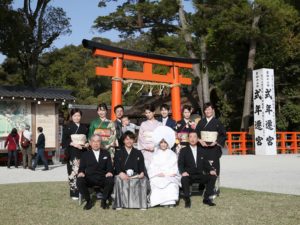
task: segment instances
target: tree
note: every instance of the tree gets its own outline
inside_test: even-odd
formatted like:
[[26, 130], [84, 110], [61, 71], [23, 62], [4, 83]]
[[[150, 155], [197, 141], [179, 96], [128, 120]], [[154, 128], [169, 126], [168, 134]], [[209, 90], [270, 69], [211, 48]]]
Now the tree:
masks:
[[[94, 27], [98, 29], [100, 32], [115, 29], [121, 32], [121, 37], [131, 37], [139, 34], [148, 35], [149, 37], [148, 47], [147, 51], [157, 52], [164, 44], [165, 37], [175, 36], [178, 40], [182, 39], [185, 43], [186, 48], [184, 56], [188, 56], [192, 58], [196, 58], [199, 56], [194, 49], [196, 45], [194, 39], [192, 38], [193, 32], [191, 32], [190, 27], [189, 15], [185, 11], [181, 0], [163, 0], [161, 1], [127, 1], [119, 6], [115, 12], [111, 13], [107, 16], [99, 16], [95, 21]], [[208, 72], [205, 59], [202, 62], [203, 73], [200, 67], [200, 63], [193, 65], [194, 81], [198, 95], [199, 100], [196, 107], [200, 106], [202, 108], [204, 102], [210, 101], [209, 91]], [[205, 41], [203, 38], [202, 52], [206, 52]], [[105, 6], [107, 1], [103, 0], [100, 5]], [[190, 92], [188, 96], [193, 96]]]
[[[197, 58], [196, 54], [194, 50], [194, 46], [191, 32], [190, 32], [186, 18], [186, 12], [184, 11], [184, 7], [182, 1], [180, 0], [179, 3], [179, 18], [181, 27], [181, 31], [182, 35], [184, 38], [187, 50], [191, 58]], [[194, 64], [193, 67], [194, 76], [198, 78], [197, 86], [197, 90], [199, 99], [199, 104], [201, 108], [201, 112], [203, 112], [203, 108], [204, 102], [209, 102], [210, 100], [207, 94], [208, 90], [206, 89], [209, 87], [202, 85], [205, 83], [206, 85], [208, 80], [208, 76], [205, 76], [205, 82], [203, 82], [202, 76], [199, 64]], [[202, 49], [205, 50], [207, 49]]]
[[[297, 35], [299, 28], [299, 16], [293, 7], [286, 4], [281, 0], [257, 0], [254, 7], [245, 0], [221, 0], [215, 1], [214, 10], [215, 16], [209, 22], [207, 39], [208, 51], [208, 56], [211, 70], [210, 73], [210, 78], [216, 87], [223, 89], [217, 93], [224, 93], [224, 99], [229, 99], [227, 105], [233, 106], [231, 117], [238, 116], [241, 120], [241, 129], [247, 129], [250, 117], [252, 117], [252, 70], [258, 68], [275, 68], [276, 82], [278, 82], [277, 77], [281, 76], [283, 71], [287, 72], [285, 64], [295, 60], [296, 55], [299, 51], [299, 39]], [[223, 81], [218, 78], [223, 71]], [[244, 111], [242, 113], [240, 107], [243, 104]], [[232, 127], [236, 127], [235, 123], [231, 122]], [[239, 94], [244, 92], [244, 98]]]
[[0, 5], [1, 14], [0, 41], [0, 51], [9, 58], [17, 58], [21, 65], [22, 69], [22, 77], [25, 85], [36, 87], [38, 86], [37, 79], [37, 75], [39, 63], [39, 57], [43, 51], [51, 46], [54, 40], [55, 40], [61, 35], [69, 34], [71, 32], [70, 27], [70, 19], [66, 17], [66, 14], [62, 8], [49, 6], [50, 0], [37, 0], [35, 5], [29, 0], [25, 0], [22, 8], [14, 10], [11, 5], [11, 1], [7, 0], [2, 4]]

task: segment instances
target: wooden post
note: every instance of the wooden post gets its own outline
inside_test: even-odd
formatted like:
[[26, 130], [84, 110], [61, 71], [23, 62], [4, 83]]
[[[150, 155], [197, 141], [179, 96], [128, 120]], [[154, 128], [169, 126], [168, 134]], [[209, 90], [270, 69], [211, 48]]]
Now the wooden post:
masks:
[[172, 116], [175, 121], [177, 121], [181, 120], [181, 104], [179, 80], [179, 69], [177, 66], [173, 66], [173, 77], [174, 75], [173, 84], [174, 85], [171, 89], [172, 107]]
[[122, 87], [123, 69], [123, 59], [118, 57], [113, 59], [113, 67], [115, 72], [115, 76], [112, 79], [112, 98], [111, 103], [112, 101], [111, 108], [111, 119], [113, 122], [116, 118], [116, 116], [114, 112], [114, 107], [117, 105], [122, 104]]

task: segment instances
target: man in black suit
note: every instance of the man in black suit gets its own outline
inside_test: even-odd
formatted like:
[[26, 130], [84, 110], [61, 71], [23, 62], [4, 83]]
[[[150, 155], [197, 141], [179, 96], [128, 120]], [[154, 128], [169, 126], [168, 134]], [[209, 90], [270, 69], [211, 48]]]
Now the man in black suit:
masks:
[[214, 188], [217, 177], [216, 170], [211, 165], [208, 160], [204, 159], [204, 155], [203, 152], [199, 146], [197, 146], [198, 141], [198, 137], [196, 131], [191, 131], [189, 134], [189, 145], [181, 150], [179, 155], [178, 162], [179, 171], [182, 176], [181, 181], [184, 194], [185, 205], [186, 209], [191, 207], [190, 193], [189, 190], [190, 185], [194, 183], [205, 184], [206, 188], [204, 195], [203, 203], [210, 206], [215, 206], [215, 205], [210, 198], [214, 193]]
[[118, 141], [118, 144], [117, 149], [119, 149], [124, 145], [122, 141], [122, 125], [121, 118], [123, 117], [124, 113], [124, 107], [122, 105], [118, 105], [114, 107], [114, 112], [116, 116], [116, 120], [114, 121], [116, 130], [116, 137]]
[[158, 121], [162, 122], [163, 126], [167, 126], [173, 129], [174, 131], [176, 128], [176, 122], [171, 118], [169, 118], [169, 109], [170, 109], [168, 105], [166, 104], [162, 104], [160, 107], [161, 116], [162, 117], [158, 118]]
[[113, 187], [113, 169], [111, 157], [109, 152], [105, 150], [100, 149], [101, 143], [101, 137], [98, 135], [93, 135], [90, 139], [90, 145], [92, 149], [83, 153], [80, 162], [77, 179], [77, 184], [79, 191], [84, 197], [86, 201], [86, 205], [84, 207], [85, 211], [91, 209], [93, 205], [91, 201], [89, 192], [88, 187], [97, 186], [104, 188], [103, 193], [103, 198], [101, 201], [101, 207], [104, 209], [108, 208], [107, 201], [112, 191]]
[[47, 160], [44, 155], [45, 149], [45, 135], [43, 133], [43, 129], [42, 127], [38, 127], [37, 129], [38, 133], [38, 138], [36, 143], [37, 153], [32, 170], [36, 170], [34, 169], [38, 166], [37, 165], [40, 157], [45, 167], [43, 170], [44, 171], [50, 170], [49, 169]]

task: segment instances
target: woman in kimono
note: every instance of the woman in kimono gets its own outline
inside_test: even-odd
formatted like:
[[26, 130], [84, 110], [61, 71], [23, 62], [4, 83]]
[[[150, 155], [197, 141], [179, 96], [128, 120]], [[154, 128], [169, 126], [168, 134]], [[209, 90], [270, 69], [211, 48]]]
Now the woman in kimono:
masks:
[[190, 131], [195, 130], [196, 126], [195, 121], [194, 123], [191, 119], [192, 107], [188, 105], [184, 105], [182, 111], [182, 113], [183, 119], [177, 122], [176, 128], [177, 136], [177, 144], [176, 150], [177, 154], [178, 154], [180, 150], [188, 145], [188, 135]]
[[92, 121], [89, 128], [89, 133], [88, 137], [90, 138], [93, 134], [97, 134], [101, 136], [101, 148], [105, 149], [109, 151], [112, 159], [114, 158], [115, 148], [116, 135], [116, 131], [115, 124], [111, 120], [107, 119], [107, 113], [108, 109], [105, 103], [100, 103], [97, 108], [97, 112], [99, 117]]
[[70, 190], [70, 197], [74, 200], [78, 199], [79, 193], [77, 186], [77, 177], [79, 166], [81, 155], [83, 151], [85, 151], [88, 146], [87, 140], [87, 136], [88, 130], [86, 126], [80, 123], [82, 115], [81, 110], [75, 108], [70, 111], [71, 120], [64, 128], [62, 138], [62, 148], [65, 149], [65, 157], [67, 161], [67, 168]]
[[134, 133], [130, 131], [127, 131], [123, 134], [122, 141], [124, 144], [118, 152], [117, 150], [114, 158], [115, 172], [114, 199], [113, 208], [118, 210], [124, 208], [132, 208], [147, 209], [147, 200], [148, 180], [145, 176], [145, 171], [144, 158], [142, 153], [138, 150], [133, 147], [135, 137]]
[[162, 123], [158, 121], [154, 118], [155, 106], [153, 105], [146, 105], [145, 108], [145, 114], [147, 118], [147, 120], [141, 123], [140, 130], [139, 128], [138, 143], [138, 149], [142, 151], [145, 161], [145, 165], [147, 170], [152, 158], [152, 156], [155, 149], [154, 148], [153, 136], [153, 132], [157, 127], [162, 126]]
[[164, 126], [155, 129], [154, 134], [154, 139], [158, 147], [154, 155], [149, 167], [148, 173], [150, 181], [151, 190], [150, 201], [150, 206], [153, 207], [158, 205], [165, 206], [174, 207], [179, 197], [179, 188], [181, 185], [179, 171], [178, 172], [177, 155], [169, 148], [174, 145], [175, 141], [175, 132], [171, 128]]
[[216, 184], [216, 191], [219, 195], [219, 185], [220, 179], [219, 181], [220, 169], [220, 160], [222, 153], [222, 147], [224, 147], [226, 139], [226, 132], [224, 127], [220, 121], [214, 117], [215, 112], [212, 103], [205, 103], [203, 108], [205, 116], [197, 125], [196, 130], [199, 138], [199, 141], [204, 152], [205, 158], [210, 161], [212, 165], [216, 170], [218, 177]]

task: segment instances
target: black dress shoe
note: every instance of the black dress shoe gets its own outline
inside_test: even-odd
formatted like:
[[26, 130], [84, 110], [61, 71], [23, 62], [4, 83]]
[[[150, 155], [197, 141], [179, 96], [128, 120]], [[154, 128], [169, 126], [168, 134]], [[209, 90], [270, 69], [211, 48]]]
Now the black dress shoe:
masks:
[[84, 207], [83, 209], [86, 210], [90, 210], [93, 206], [92, 202], [91, 201], [87, 201], [87, 202]]
[[109, 207], [105, 199], [104, 201], [102, 198], [101, 203], [101, 205], [100, 205], [102, 209], [108, 209]]
[[49, 168], [46, 168], [42, 169], [42, 171], [46, 171], [50, 169]]
[[190, 198], [186, 198], [185, 201], [185, 208], [191, 208], [191, 202]]
[[211, 199], [203, 199], [203, 204], [205, 204], [209, 206], [215, 206], [217, 205], [210, 200]]

